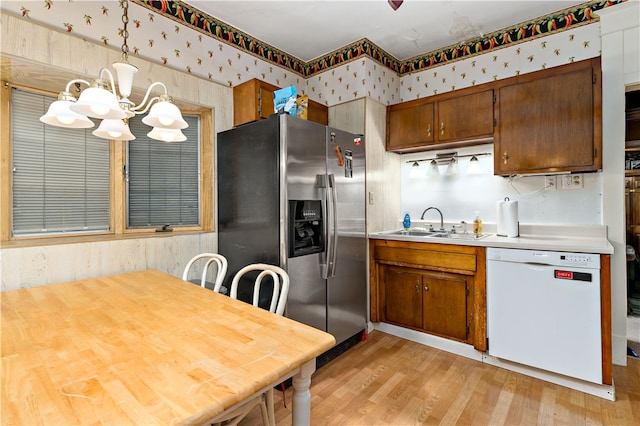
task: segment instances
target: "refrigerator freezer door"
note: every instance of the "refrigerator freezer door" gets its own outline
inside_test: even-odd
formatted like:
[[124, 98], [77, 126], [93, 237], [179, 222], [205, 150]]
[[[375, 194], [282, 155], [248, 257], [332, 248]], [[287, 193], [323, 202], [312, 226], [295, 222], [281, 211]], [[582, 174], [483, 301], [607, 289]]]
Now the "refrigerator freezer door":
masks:
[[[333, 177], [336, 202], [336, 215], [335, 220], [337, 235], [335, 239], [335, 262], [332, 275], [327, 281], [327, 331], [334, 335], [338, 344], [366, 328], [367, 304], [366, 293], [366, 250], [367, 244], [365, 218], [365, 151], [364, 138], [332, 128], [327, 128], [327, 173]], [[328, 245], [334, 239], [328, 236]]]
[[257, 122], [235, 128], [218, 134], [217, 149], [218, 195], [218, 240], [219, 252], [227, 258], [229, 263], [225, 285], [229, 289], [233, 277], [238, 270], [250, 263], [268, 263], [278, 265], [282, 262], [283, 245], [281, 223], [284, 221], [280, 201], [281, 194], [280, 163], [281, 159], [278, 143], [280, 133], [278, 119]]
[[[326, 223], [326, 206], [325, 193], [326, 169], [325, 140], [326, 134], [324, 126], [304, 120], [281, 116], [283, 130], [281, 143], [286, 151], [286, 192], [289, 200], [321, 200], [323, 213], [323, 222]], [[287, 271], [290, 277], [290, 286], [286, 314], [290, 318], [325, 331], [327, 330], [326, 306], [326, 280], [322, 278], [322, 271], [326, 262], [325, 252], [295, 257], [287, 259]], [[326, 234], [322, 238], [326, 240]]]

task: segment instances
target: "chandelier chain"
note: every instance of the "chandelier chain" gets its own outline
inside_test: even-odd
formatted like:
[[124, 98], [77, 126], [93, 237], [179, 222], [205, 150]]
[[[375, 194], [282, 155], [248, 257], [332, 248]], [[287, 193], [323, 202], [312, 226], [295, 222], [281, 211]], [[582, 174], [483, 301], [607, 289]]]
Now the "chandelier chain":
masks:
[[120, 0], [120, 4], [123, 10], [122, 20], [123, 24], [122, 37], [123, 37], [122, 52], [123, 62], [127, 62], [128, 57], [129, 49], [127, 42], [128, 36], [128, 32], [127, 25], [129, 21], [128, 14], [128, 0]]

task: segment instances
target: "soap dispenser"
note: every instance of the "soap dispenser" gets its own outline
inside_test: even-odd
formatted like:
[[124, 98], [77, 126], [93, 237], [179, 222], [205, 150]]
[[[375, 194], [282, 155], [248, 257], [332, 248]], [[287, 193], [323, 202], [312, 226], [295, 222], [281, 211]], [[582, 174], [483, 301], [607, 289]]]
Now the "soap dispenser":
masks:
[[403, 228], [407, 231], [410, 229], [411, 225], [411, 221], [410, 216], [408, 212], [406, 212], [403, 219]]
[[479, 213], [477, 210], [475, 213], [475, 218], [473, 222], [473, 234], [476, 235], [482, 235], [482, 222], [480, 218], [479, 217]]

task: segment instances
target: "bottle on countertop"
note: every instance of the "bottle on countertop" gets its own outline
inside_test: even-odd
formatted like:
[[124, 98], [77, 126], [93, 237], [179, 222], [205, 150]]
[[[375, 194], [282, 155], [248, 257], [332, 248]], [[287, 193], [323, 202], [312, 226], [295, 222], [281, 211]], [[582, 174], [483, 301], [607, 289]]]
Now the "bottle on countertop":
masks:
[[409, 213], [407, 213], [409, 212], [405, 213], [403, 220], [403, 227], [405, 230], [409, 230], [411, 226], [411, 221]]
[[473, 234], [476, 235], [482, 235], [482, 222], [480, 218], [479, 217], [479, 213], [477, 210], [475, 213], [475, 218], [473, 222]]

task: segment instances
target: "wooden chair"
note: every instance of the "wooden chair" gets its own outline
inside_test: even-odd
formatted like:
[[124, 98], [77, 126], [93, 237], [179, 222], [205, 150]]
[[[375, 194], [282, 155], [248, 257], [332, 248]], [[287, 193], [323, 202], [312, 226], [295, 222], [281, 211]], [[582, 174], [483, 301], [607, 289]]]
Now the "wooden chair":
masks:
[[254, 283], [252, 295], [252, 304], [259, 307], [259, 299], [260, 291], [264, 278], [268, 276], [272, 278], [273, 282], [273, 289], [268, 310], [279, 315], [283, 315], [287, 299], [289, 288], [289, 277], [286, 271], [277, 266], [268, 264], [259, 263], [248, 265], [240, 269], [235, 275], [232, 281], [230, 292], [230, 297], [238, 299], [238, 288], [242, 278], [246, 274], [253, 271], [259, 271]]
[[[283, 315], [287, 299], [289, 288], [289, 277], [286, 271], [277, 266], [273, 265], [259, 263], [245, 266], [236, 273], [232, 281], [230, 292], [230, 297], [238, 299], [238, 289], [244, 275], [253, 272], [259, 272], [253, 283], [252, 305], [259, 306], [259, 295], [263, 282], [266, 277], [270, 277], [273, 281], [273, 286], [271, 298], [268, 310], [278, 315]], [[221, 424], [226, 425], [237, 425], [255, 406], [259, 405], [262, 413], [262, 417], [264, 425], [275, 426], [275, 419], [273, 397], [273, 388], [269, 388], [266, 392], [247, 402], [229, 414]]]
[[[199, 284], [204, 288], [211, 288], [216, 292], [224, 294], [227, 294], [227, 289], [222, 286], [227, 270], [228, 266], [227, 258], [217, 253], [203, 253], [193, 257], [186, 265], [182, 277], [183, 280]], [[202, 267], [202, 272], [200, 280], [189, 280], [189, 276], [192, 269], [196, 269], [196, 267]], [[217, 265], [215, 279], [212, 281], [206, 281], [209, 270], [209, 267], [214, 263]]]

